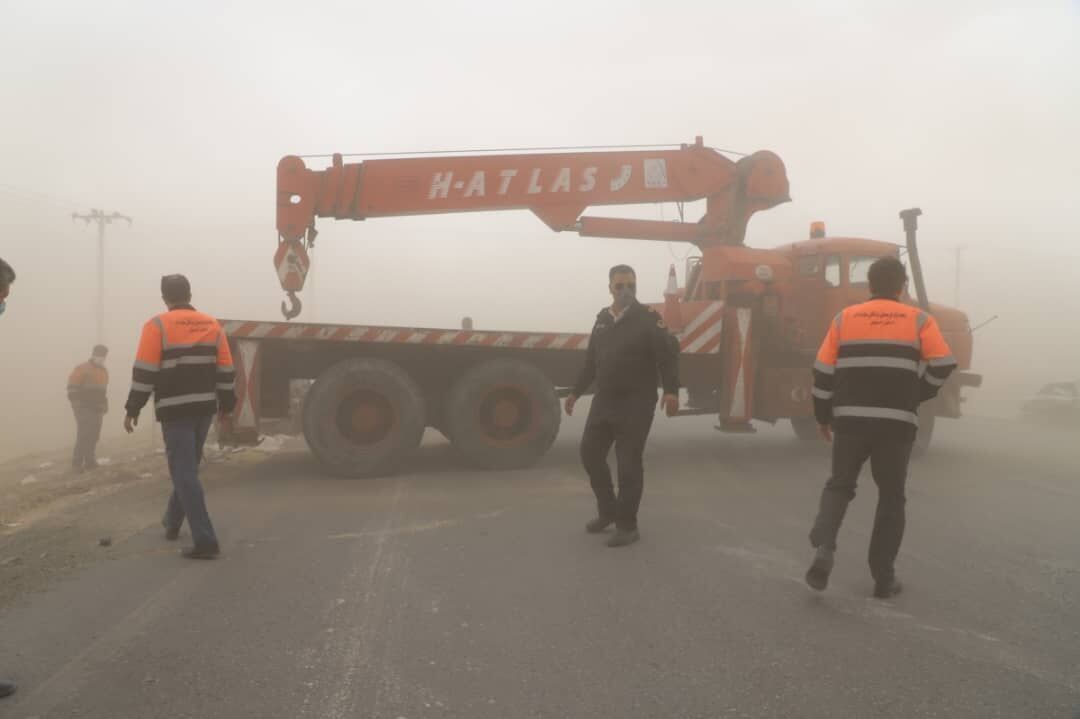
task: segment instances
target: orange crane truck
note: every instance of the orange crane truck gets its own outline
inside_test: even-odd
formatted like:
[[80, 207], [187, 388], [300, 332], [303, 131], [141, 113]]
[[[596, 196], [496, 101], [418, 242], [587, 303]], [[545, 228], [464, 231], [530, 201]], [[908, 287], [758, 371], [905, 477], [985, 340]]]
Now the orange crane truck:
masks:
[[[814, 437], [810, 367], [829, 321], [841, 308], [867, 298], [866, 270], [873, 259], [902, 252], [897, 244], [864, 239], [826, 237], [822, 223], [813, 224], [810, 239], [775, 249], [745, 247], [746, 228], [752, 214], [790, 200], [786, 169], [778, 156], [765, 150], [733, 160], [697, 139], [692, 144], [613, 150], [422, 155], [346, 163], [336, 154], [326, 169], [310, 170], [300, 156], [285, 156], [277, 166], [277, 250], [273, 261], [290, 302], [281, 304], [286, 322], [222, 320], [237, 359], [237, 407], [231, 441], [256, 441], [261, 420], [288, 416], [292, 380], [314, 380], [303, 402], [302, 430], [314, 455], [332, 473], [361, 477], [390, 474], [418, 447], [426, 427], [437, 428], [469, 462], [484, 468], [528, 467], [550, 448], [561, 424], [558, 398], [569, 391], [582, 365], [589, 335], [554, 332], [312, 324], [294, 323], [316, 236], [316, 217], [358, 220], [418, 214], [525, 209], [556, 231], [573, 231], [583, 236], [689, 242], [701, 252], [688, 260], [681, 288], [672, 265], [663, 299], [655, 304], [681, 345], [680, 376], [686, 391], [683, 415], [717, 414], [723, 432], [753, 432], [752, 421], [790, 420], [798, 438]], [[972, 344], [968, 318], [960, 311], [927, 302], [915, 242], [915, 214], [906, 214], [907, 262], [915, 280], [917, 300], [936, 316], [964, 371], [970, 368]], [[705, 213], [696, 223], [585, 216], [588, 207], [705, 200]], [[956, 372], [932, 405], [925, 407], [919, 443], [927, 445], [935, 416], [959, 417], [962, 386], [979, 386], [979, 375]]]

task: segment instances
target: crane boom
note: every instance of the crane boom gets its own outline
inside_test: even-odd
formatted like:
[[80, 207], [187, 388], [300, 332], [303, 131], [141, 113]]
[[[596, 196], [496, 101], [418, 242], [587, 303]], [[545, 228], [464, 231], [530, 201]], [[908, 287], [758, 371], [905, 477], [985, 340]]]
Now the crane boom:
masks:
[[[603, 151], [373, 159], [346, 165], [341, 155], [334, 155], [330, 168], [310, 170], [299, 156], [285, 156], [277, 166], [277, 226], [280, 242], [275, 260], [282, 285], [294, 302], [293, 310], [282, 309], [288, 318], [299, 313], [295, 292], [302, 289], [309, 262], [306, 251], [314, 240], [316, 217], [358, 220], [394, 216], [521, 209], [530, 210], [554, 231], [575, 231], [584, 236], [692, 242], [700, 247], [743, 244], [747, 222], [753, 213], [790, 200], [784, 163], [774, 154], [764, 150], [734, 161], [704, 145], [699, 136], [695, 143], [668, 150]], [[706, 214], [696, 223], [654, 221], [582, 216], [587, 207], [689, 201], [706, 199]]]

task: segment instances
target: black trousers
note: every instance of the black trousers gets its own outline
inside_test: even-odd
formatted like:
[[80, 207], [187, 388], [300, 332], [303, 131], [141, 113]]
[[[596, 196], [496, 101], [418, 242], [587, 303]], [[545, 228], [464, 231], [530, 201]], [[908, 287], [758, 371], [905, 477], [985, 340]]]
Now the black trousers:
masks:
[[863, 466], [869, 458], [873, 478], [878, 488], [878, 501], [869, 549], [869, 565], [875, 581], [886, 582], [894, 577], [894, 563], [902, 541], [905, 527], [905, 486], [912, 443], [852, 434], [835, 434], [832, 448], [832, 473], [822, 492], [818, 514], [810, 536], [811, 544], [816, 547], [836, 548], [837, 536], [849, 503], [855, 496], [856, 482]]
[[[655, 412], [656, 396], [628, 399], [616, 402], [599, 396], [594, 399], [582, 438], [580, 449], [581, 458], [596, 497], [599, 516], [614, 519], [619, 530], [631, 530], [637, 528], [637, 515], [642, 496], [644, 476], [643, 454]], [[618, 476], [618, 494], [616, 495], [608, 462], [608, 454], [614, 444]]]
[[96, 461], [96, 445], [99, 441], [103, 420], [103, 414], [97, 410], [82, 408], [73, 408], [77, 429], [75, 446], [73, 454], [73, 468], [80, 469], [93, 465]]

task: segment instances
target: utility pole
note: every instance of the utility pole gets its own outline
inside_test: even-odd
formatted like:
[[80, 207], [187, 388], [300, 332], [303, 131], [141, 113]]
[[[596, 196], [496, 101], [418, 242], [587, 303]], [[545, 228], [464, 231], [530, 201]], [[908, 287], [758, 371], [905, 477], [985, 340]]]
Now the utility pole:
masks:
[[81, 220], [88, 225], [92, 222], [96, 222], [98, 229], [98, 269], [97, 338], [97, 343], [104, 343], [105, 303], [104, 295], [105, 257], [105, 229], [107, 225], [120, 220], [126, 221], [130, 227], [133, 222], [132, 218], [115, 212], [107, 215], [103, 210], [91, 209], [87, 214], [72, 213], [72, 221]]

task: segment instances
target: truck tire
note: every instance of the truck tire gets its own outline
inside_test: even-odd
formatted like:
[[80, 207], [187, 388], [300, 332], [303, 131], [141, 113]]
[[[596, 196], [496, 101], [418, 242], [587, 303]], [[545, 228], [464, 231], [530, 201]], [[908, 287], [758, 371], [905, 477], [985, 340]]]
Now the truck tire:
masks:
[[451, 388], [445, 406], [448, 435], [456, 449], [472, 464], [486, 469], [516, 469], [530, 466], [549, 450], [557, 435], [561, 420], [559, 404], [552, 381], [532, 364], [516, 360], [497, 359], [485, 362], [470, 369]]
[[342, 361], [327, 369], [315, 382], [305, 397], [303, 423], [305, 438], [314, 455], [327, 470], [337, 475], [360, 478], [377, 477], [393, 473], [420, 444], [426, 424], [426, 406], [422, 392], [406, 372], [394, 363], [379, 359], [355, 358]]
[[792, 417], [790, 421], [795, 434], [799, 440], [805, 441], [820, 440], [817, 422], [814, 417]]

